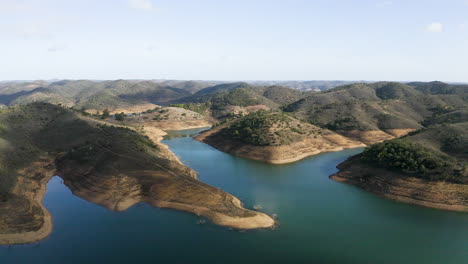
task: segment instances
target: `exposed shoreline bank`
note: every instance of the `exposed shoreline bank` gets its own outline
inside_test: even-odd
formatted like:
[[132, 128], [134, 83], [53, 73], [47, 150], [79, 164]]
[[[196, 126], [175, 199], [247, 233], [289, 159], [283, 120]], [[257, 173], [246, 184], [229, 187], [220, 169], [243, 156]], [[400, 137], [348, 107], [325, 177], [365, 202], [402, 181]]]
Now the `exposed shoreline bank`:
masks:
[[207, 144], [221, 151], [240, 157], [272, 164], [286, 164], [296, 162], [321, 153], [341, 151], [347, 149], [365, 147], [366, 145], [360, 142], [349, 139], [337, 134], [323, 135], [321, 139], [307, 139], [303, 141], [293, 143], [288, 145], [276, 146], [257, 146], [245, 144], [241, 142], [224, 138], [218, 135], [219, 129], [215, 128], [204, 132], [193, 138], [196, 140]]
[[397, 173], [383, 169], [366, 166], [362, 164], [354, 164], [349, 160], [338, 165], [337, 167], [340, 171], [328, 177], [336, 181], [354, 185], [384, 198], [419, 206], [459, 212], [468, 212], [468, 185], [437, 181], [432, 181], [401, 175]]
[[[101, 175], [93, 169], [73, 163], [67, 163], [63, 166], [71, 165], [69, 169], [63, 170], [49, 165], [55, 163], [52, 158], [49, 164], [34, 164], [23, 171], [27, 174], [39, 171], [42, 178], [17, 188], [23, 189], [33, 185], [37, 189], [25, 198], [40, 207], [41, 214], [34, 214], [34, 217], [42, 218], [42, 224], [37, 230], [22, 232], [0, 234], [0, 245], [29, 244], [45, 239], [53, 232], [52, 216], [43, 205], [43, 199], [47, 191], [47, 184], [54, 175], [58, 175], [74, 195], [93, 203], [115, 211], [123, 211], [140, 202], [145, 202], [153, 206], [163, 208], [170, 208], [204, 216], [217, 225], [239, 229], [247, 229], [270, 228], [274, 227], [276, 223], [273, 218], [263, 213], [244, 208], [240, 200], [228, 193], [197, 180], [196, 172], [183, 164], [175, 154], [161, 141], [167, 132], [154, 127], [145, 127], [142, 132], [148, 136], [158, 147], [160, 157], [174, 163], [167, 168], [160, 167], [163, 172], [151, 171], [136, 171], [126, 176]], [[207, 127], [205, 123], [193, 126], [184, 126], [180, 131]], [[149, 179], [141, 183], [141, 178]], [[138, 175], [135, 179], [133, 174]]]

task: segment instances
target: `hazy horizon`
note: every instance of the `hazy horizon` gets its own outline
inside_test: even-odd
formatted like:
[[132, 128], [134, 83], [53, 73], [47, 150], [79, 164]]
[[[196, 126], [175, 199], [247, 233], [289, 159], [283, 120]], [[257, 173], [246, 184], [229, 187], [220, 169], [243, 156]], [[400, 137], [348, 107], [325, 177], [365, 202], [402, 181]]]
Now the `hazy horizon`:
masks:
[[48, 82], [63, 81], [78, 81], [83, 80], [100, 82], [98, 81], [115, 81], [119, 80], [130, 81], [178, 81], [182, 82], [186, 81], [203, 82], [227, 82], [225, 83], [234, 82], [283, 82], [357, 82], [355, 83], [362, 82], [368, 83], [379, 82], [398, 82], [402, 83], [421, 82], [441, 82], [457, 84], [464, 84], [468, 83], [468, 82], [455, 82], [439, 80], [422, 81], [418, 80], [410, 80], [406, 81], [398, 80], [345, 80], [337, 79], [321, 80], [317, 79], [303, 80], [293, 80], [295, 79], [287, 80], [273, 80], [275, 79], [267, 80], [269, 79], [261, 80], [226, 80], [204, 79], [159, 79], [155, 78], [141, 79], [88, 79], [74, 79], [68, 78], [60, 79], [57, 78], [53, 79], [47, 79], [13, 80], [0, 80], [0, 82], [27, 82], [44, 81]]

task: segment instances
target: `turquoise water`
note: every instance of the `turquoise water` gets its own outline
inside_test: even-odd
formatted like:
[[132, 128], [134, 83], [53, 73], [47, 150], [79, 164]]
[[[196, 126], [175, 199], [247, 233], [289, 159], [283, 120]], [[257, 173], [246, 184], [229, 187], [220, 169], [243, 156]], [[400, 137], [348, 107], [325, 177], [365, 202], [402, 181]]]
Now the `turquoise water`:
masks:
[[122, 213], [113, 212], [76, 197], [55, 177], [50, 181], [44, 203], [53, 216], [54, 230], [50, 237], [36, 244], [6, 247], [0, 247], [0, 264], [37, 263], [212, 263], [384, 263], [460, 264], [468, 263], [468, 214], [443, 211], [417, 207], [382, 199], [355, 187], [329, 180], [328, 176], [336, 171], [335, 165], [362, 150], [351, 150], [323, 154], [289, 165], [270, 165], [234, 157], [216, 150], [209, 146], [191, 139], [187, 132], [174, 134], [165, 141], [186, 165], [196, 170], [201, 180], [233, 194], [241, 199], [249, 209], [255, 207], [278, 218], [280, 225], [274, 230], [238, 231], [216, 226], [209, 223], [200, 224], [200, 218], [190, 214], [173, 210], [153, 208], [145, 204], [139, 204]]

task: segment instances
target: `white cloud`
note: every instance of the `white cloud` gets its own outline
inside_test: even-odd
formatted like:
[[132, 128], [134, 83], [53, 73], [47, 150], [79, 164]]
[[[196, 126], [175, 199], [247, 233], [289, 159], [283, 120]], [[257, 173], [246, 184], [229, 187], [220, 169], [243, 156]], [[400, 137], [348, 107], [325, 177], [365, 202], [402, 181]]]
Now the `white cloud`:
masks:
[[375, 5], [378, 7], [384, 7], [392, 5], [394, 3], [391, 1], [382, 1], [384, 2], [380, 2]]
[[147, 11], [151, 11], [155, 9], [151, 0], [128, 0], [128, 3], [131, 8], [141, 10]]
[[426, 31], [434, 33], [439, 33], [443, 31], [443, 25], [441, 23], [435, 22], [430, 24], [426, 27]]

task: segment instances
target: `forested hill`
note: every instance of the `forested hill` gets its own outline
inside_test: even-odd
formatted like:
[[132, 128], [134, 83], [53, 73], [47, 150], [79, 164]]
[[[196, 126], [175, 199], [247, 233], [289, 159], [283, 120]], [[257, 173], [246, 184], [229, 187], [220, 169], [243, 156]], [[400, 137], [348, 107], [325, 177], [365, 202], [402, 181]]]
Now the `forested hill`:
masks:
[[299, 118], [306, 120], [314, 124], [334, 130], [373, 130], [386, 129], [409, 128], [419, 129], [426, 123], [435, 118], [443, 118], [444, 114], [448, 121], [466, 113], [467, 108], [468, 86], [462, 85], [451, 85], [439, 83], [419, 83], [407, 84], [388, 82], [378, 82], [380, 83], [366, 84], [362, 83], [342, 86], [323, 92], [315, 93], [286, 106], [284, 110]]
[[372, 146], [367, 149], [359, 156], [359, 160], [372, 166], [382, 167], [407, 174], [413, 176], [431, 180], [441, 180], [459, 183], [468, 183], [468, 122], [462, 123], [439, 125], [417, 131], [405, 137], [377, 144]]

